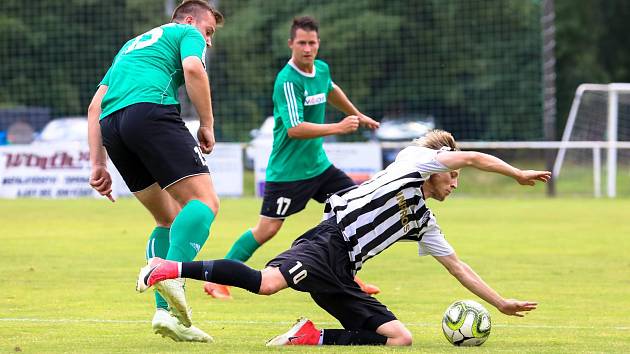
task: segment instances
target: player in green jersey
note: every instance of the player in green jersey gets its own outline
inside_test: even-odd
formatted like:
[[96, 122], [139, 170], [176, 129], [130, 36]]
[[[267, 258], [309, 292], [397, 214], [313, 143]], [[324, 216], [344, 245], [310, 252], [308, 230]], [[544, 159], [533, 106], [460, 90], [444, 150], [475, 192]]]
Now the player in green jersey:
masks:
[[[276, 77], [273, 95], [275, 124], [273, 146], [266, 172], [266, 184], [260, 218], [256, 226], [242, 234], [229, 251], [225, 258], [246, 262], [258, 248], [277, 234], [285, 218], [302, 210], [310, 199], [323, 203], [330, 194], [355, 187], [354, 182], [343, 172], [330, 163], [323, 148], [323, 136], [353, 133], [361, 125], [375, 130], [380, 124], [359, 111], [350, 101], [340, 87], [332, 82], [328, 65], [324, 61], [316, 60], [320, 42], [317, 22], [310, 16], [294, 18], [288, 43], [293, 56]], [[328, 124], [324, 123], [326, 101], [348, 115], [340, 122]], [[207, 293], [216, 298], [230, 298], [229, 288], [219, 284], [207, 283], [204, 287]], [[358, 282], [367, 293], [378, 293], [378, 288]]]
[[[129, 41], [121, 48], [98, 88], [88, 109], [88, 129], [91, 166], [90, 186], [113, 202], [111, 177], [105, 164], [108, 154], [130, 190], [154, 217], [156, 226], [149, 238], [146, 253], [147, 259], [158, 256], [181, 261], [194, 259], [208, 238], [209, 229], [219, 208], [219, 199], [214, 189], [203, 153], [211, 153], [215, 142], [209, 81], [205, 68], [205, 54], [216, 28], [224, 23], [222, 14], [202, 0], [186, 0], [174, 10], [171, 23], [157, 27]], [[177, 341], [211, 342], [211, 337], [198, 328], [191, 326], [190, 313], [185, 301], [183, 280], [179, 279], [157, 289], [156, 298], [157, 309], [152, 321], [153, 331]], [[183, 83], [199, 116], [200, 126], [198, 133], [199, 145], [185, 127], [179, 113], [178, 89]], [[163, 296], [184, 299], [182, 307], [169, 309]]]

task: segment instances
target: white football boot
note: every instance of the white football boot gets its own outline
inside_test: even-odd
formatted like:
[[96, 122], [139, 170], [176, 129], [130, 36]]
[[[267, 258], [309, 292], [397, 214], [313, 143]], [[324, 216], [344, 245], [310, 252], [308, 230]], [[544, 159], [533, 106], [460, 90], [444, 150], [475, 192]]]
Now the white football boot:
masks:
[[187, 305], [184, 288], [185, 280], [181, 278], [169, 279], [158, 282], [154, 285], [156, 289], [168, 303], [174, 316], [178, 318], [182, 325], [189, 327], [192, 325], [191, 312]]
[[164, 309], [157, 309], [152, 320], [152, 325], [153, 331], [163, 337], [167, 337], [178, 342], [197, 342], [212, 343], [213, 339], [212, 337], [200, 329], [194, 326], [186, 327], [181, 324], [177, 318]]

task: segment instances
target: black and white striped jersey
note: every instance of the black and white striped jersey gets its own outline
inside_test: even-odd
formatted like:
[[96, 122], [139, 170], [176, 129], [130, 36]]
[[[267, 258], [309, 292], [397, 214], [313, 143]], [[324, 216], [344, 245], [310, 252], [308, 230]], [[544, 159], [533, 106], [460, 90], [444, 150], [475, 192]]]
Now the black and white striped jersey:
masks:
[[400, 240], [419, 242], [420, 255], [429, 254], [439, 256], [449, 255], [455, 252], [445, 239], [432, 212], [427, 207], [420, 187], [432, 174], [451, 170], [436, 160], [439, 151], [421, 147], [412, 146], [402, 150], [392, 164], [356, 188], [342, 195], [333, 195], [327, 200], [324, 219], [335, 218], [349, 247], [349, 255], [354, 272], [360, 270], [365, 262]]

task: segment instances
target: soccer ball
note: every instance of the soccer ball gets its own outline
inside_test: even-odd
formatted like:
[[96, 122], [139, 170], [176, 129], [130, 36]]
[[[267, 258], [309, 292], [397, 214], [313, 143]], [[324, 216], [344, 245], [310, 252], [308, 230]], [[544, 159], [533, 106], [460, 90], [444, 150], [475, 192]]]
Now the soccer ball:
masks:
[[484, 343], [490, 334], [491, 328], [491, 320], [489, 312], [480, 304], [471, 300], [461, 300], [455, 302], [449, 306], [444, 314], [442, 321], [442, 327], [444, 335], [449, 342], [456, 346], [478, 346]]

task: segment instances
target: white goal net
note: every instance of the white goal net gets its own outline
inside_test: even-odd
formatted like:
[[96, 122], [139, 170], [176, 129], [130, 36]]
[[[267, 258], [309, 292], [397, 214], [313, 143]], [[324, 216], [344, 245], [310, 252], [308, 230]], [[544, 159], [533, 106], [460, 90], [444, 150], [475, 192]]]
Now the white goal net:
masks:
[[630, 83], [614, 83], [605, 85], [601, 84], [583, 84], [578, 87], [567, 122], [554, 166], [554, 175], [556, 179], [561, 180], [567, 175], [577, 174], [590, 170], [592, 165], [595, 196], [600, 196], [603, 182], [602, 175], [606, 175], [605, 185], [607, 197], [616, 197], [619, 182], [623, 183], [622, 191], [626, 191], [628, 181], [630, 177]]

